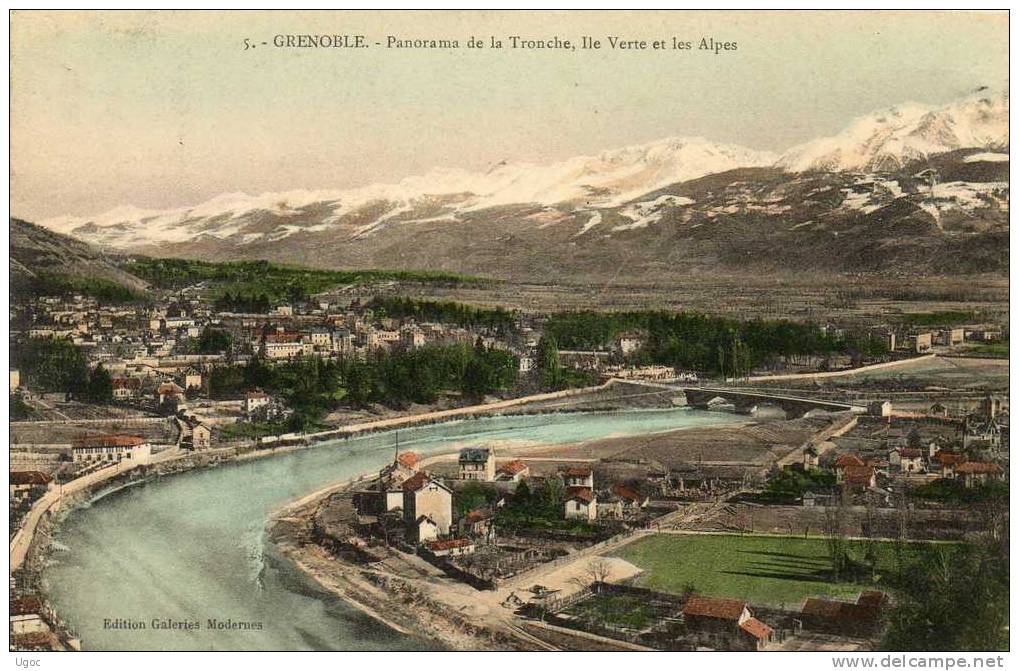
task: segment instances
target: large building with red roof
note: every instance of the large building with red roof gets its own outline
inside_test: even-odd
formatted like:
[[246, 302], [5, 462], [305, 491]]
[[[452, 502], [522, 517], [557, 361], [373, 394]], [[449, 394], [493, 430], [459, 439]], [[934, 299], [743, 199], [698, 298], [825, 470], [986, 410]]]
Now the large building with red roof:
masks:
[[72, 442], [72, 458], [75, 463], [88, 462], [118, 462], [122, 460], [131, 460], [137, 462], [145, 462], [151, 457], [151, 444], [143, 437], [119, 434], [105, 434], [79, 438]]

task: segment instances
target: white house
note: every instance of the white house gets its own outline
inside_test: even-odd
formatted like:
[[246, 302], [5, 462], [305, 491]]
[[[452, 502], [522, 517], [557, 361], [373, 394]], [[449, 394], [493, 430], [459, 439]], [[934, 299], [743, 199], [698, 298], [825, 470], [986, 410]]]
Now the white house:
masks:
[[923, 469], [923, 450], [916, 448], [900, 448], [889, 451], [888, 461], [890, 465], [897, 468], [904, 473], [920, 473]]
[[203, 423], [196, 423], [191, 426], [191, 439], [192, 449], [197, 450], [209, 449], [211, 445], [211, 430], [209, 426]]
[[188, 390], [196, 388], [200, 389], [202, 385], [202, 376], [201, 372], [194, 368], [190, 367], [183, 370], [181, 374], [184, 389]]
[[86, 437], [76, 440], [72, 444], [72, 459], [74, 463], [89, 462], [117, 462], [127, 459], [132, 461], [144, 463], [151, 457], [151, 445], [146, 439], [136, 436], [113, 434]]
[[412, 477], [405, 481], [402, 486], [404, 519], [408, 522], [416, 524], [420, 530], [420, 518], [426, 517], [434, 524], [439, 535], [448, 535], [452, 521], [452, 491], [440, 482], [433, 479], [425, 472], [419, 472]]
[[528, 477], [530, 473], [529, 466], [520, 460], [514, 460], [500, 466], [497, 472], [497, 479], [501, 481], [517, 482]]
[[487, 448], [465, 448], [460, 450], [459, 459], [459, 479], [466, 480], [494, 481], [496, 477], [495, 457], [494, 450]]
[[564, 517], [567, 519], [585, 519], [591, 521], [597, 519], [597, 497], [591, 489], [583, 487], [574, 487], [568, 489], [564, 497]]
[[426, 515], [421, 515], [413, 522], [411, 531], [413, 536], [419, 543], [423, 543], [436, 540], [440, 536], [439, 528], [436, 522]]
[[592, 469], [585, 467], [571, 467], [562, 471], [562, 476], [566, 487], [576, 487], [594, 489], [594, 482]]
[[245, 394], [244, 408], [245, 412], [249, 414], [261, 407], [268, 405], [270, 400], [268, 395], [264, 392], [259, 390], [253, 390], [255, 391], [250, 391]]
[[643, 343], [643, 339], [640, 334], [632, 332], [628, 332], [619, 335], [616, 340], [616, 348], [621, 355], [625, 356], [639, 349]]

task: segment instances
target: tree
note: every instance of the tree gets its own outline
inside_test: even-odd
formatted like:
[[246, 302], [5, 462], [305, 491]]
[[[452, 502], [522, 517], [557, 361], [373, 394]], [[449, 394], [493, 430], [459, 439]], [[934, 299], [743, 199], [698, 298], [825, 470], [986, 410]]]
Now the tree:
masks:
[[462, 517], [471, 511], [487, 505], [493, 501], [498, 497], [498, 491], [492, 486], [484, 484], [480, 482], [468, 482], [465, 486], [456, 492], [455, 500], [458, 516]]
[[483, 359], [475, 356], [468, 361], [463, 377], [462, 386], [463, 393], [472, 399], [480, 399], [489, 391], [491, 386], [490, 379], [490, 372]]
[[606, 583], [611, 573], [611, 565], [607, 559], [603, 557], [596, 557], [588, 562], [582, 574], [575, 577], [569, 581], [580, 590], [586, 590], [590, 589], [596, 593], [600, 593], [602, 585]]
[[349, 365], [345, 379], [347, 391], [347, 398], [351, 404], [357, 407], [363, 406], [368, 402], [371, 391], [371, 386], [366, 367], [360, 361], [354, 361]]
[[899, 587], [894, 605], [888, 616], [889, 625], [880, 647], [886, 650], [972, 651], [1008, 649], [1009, 603], [1008, 557], [994, 542], [954, 546], [942, 545], [926, 548], [911, 562], [898, 571], [895, 577]]
[[831, 563], [833, 581], [838, 582], [847, 565], [848, 561], [845, 538], [844, 513], [843, 503], [841, 498], [833, 505], [826, 506], [825, 513], [824, 530]]
[[90, 374], [84, 395], [87, 400], [92, 403], [108, 403], [112, 401], [113, 396], [112, 379], [109, 373], [101, 363]]
[[597, 557], [589, 562], [587, 566], [586, 572], [591, 581], [595, 586], [596, 591], [599, 591], [602, 584], [606, 583], [611, 573], [611, 566], [608, 560], [603, 557]]
[[232, 344], [232, 336], [227, 331], [206, 326], [193, 344], [193, 348], [196, 353], [205, 354], [212, 354], [230, 351]]
[[542, 386], [547, 389], [554, 390], [562, 387], [563, 376], [559, 358], [557, 340], [552, 336], [544, 336], [538, 343], [538, 367]]
[[563, 494], [565, 489], [565, 484], [562, 478], [557, 475], [553, 475], [545, 479], [543, 495], [545, 505], [550, 509], [558, 511], [559, 506], [562, 501]]

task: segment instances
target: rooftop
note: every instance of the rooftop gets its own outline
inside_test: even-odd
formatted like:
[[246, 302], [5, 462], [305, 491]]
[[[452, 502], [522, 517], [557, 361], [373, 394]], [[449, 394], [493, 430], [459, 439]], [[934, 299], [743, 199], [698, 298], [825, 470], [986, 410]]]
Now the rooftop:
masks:
[[566, 490], [564, 497], [564, 501], [577, 500], [590, 504], [596, 499], [591, 489], [586, 487], [571, 487]]
[[499, 470], [504, 473], [515, 475], [523, 471], [528, 469], [528, 466], [520, 460], [514, 460], [501, 466]]
[[52, 481], [52, 477], [45, 473], [40, 471], [12, 471], [9, 476], [9, 485], [47, 485]]
[[491, 450], [487, 448], [464, 448], [460, 450], [459, 457], [459, 463], [472, 462], [485, 462], [491, 457]]
[[89, 436], [76, 439], [72, 443], [72, 448], [111, 447], [133, 447], [146, 444], [148, 441], [142, 437], [117, 434]]
[[739, 625], [740, 628], [758, 640], [765, 640], [771, 637], [774, 631], [770, 626], [755, 618], [751, 617]]
[[734, 599], [710, 597], [695, 595], [691, 595], [683, 608], [684, 617], [706, 617], [738, 621], [747, 606], [746, 602]]

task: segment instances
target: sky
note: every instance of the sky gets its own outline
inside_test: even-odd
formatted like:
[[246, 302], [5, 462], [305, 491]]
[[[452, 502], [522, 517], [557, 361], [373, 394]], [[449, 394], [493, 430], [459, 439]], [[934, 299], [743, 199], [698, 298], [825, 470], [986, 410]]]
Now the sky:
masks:
[[[223, 193], [337, 189], [396, 180], [440, 167], [481, 170], [501, 160], [544, 163], [672, 136], [697, 136], [774, 152], [842, 129], [852, 118], [901, 102], [945, 103], [981, 86], [1006, 87], [1008, 72], [1008, 18], [1006, 13], [870, 12], [195, 12], [13, 12], [11, 20], [11, 213], [33, 221], [59, 215], [93, 215], [124, 205], [160, 209], [197, 204]], [[604, 44], [601, 50], [520, 50], [487, 48], [491, 35], [507, 44], [510, 34], [537, 39], [594, 37]], [[274, 36], [290, 34], [365, 35], [368, 48], [289, 49], [272, 47]], [[616, 50], [608, 47], [607, 38], [692, 41], [693, 50]], [[389, 37], [460, 40], [460, 49], [389, 49]], [[696, 49], [702, 37], [738, 45], [721, 53]], [[482, 37], [486, 49], [466, 48], [470, 36]]]

